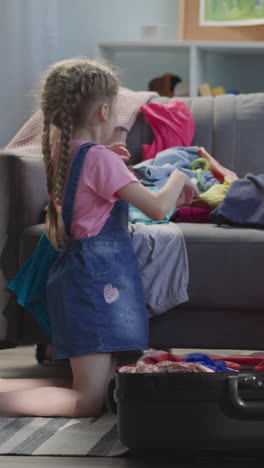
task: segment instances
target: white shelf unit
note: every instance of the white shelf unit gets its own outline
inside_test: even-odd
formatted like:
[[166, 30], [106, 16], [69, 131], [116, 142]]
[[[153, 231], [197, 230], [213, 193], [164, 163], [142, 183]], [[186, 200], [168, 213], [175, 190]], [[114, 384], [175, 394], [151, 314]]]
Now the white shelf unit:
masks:
[[160, 42], [148, 41], [107, 41], [99, 41], [95, 42], [94, 57], [107, 60], [120, 68], [123, 85], [136, 90], [147, 89], [148, 81], [165, 73], [173, 73], [178, 75], [184, 80], [188, 81], [190, 86], [190, 94], [193, 98], [198, 95], [198, 88], [201, 83], [207, 82], [213, 86], [223, 86], [227, 89], [234, 89], [244, 93], [264, 91], [264, 42], [230, 42], [184, 41], [165, 41]]

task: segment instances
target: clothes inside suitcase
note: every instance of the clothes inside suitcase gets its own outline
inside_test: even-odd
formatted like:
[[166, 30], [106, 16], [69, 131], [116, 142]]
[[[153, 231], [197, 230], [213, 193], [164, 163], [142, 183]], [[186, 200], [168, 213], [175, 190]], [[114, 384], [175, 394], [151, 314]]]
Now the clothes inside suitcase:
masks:
[[240, 372], [200, 373], [170, 373], [156, 374], [116, 373], [116, 394], [118, 414], [118, 428], [120, 441], [134, 452], [139, 453], [162, 454], [168, 454], [184, 452], [211, 452], [216, 451], [238, 453], [264, 450], [264, 372], [256, 372], [254, 367], [243, 367]]

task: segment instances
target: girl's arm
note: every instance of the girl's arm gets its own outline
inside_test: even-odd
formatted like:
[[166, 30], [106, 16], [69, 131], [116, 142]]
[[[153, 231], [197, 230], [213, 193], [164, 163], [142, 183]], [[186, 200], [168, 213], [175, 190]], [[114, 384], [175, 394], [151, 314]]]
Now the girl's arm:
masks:
[[131, 204], [137, 208], [153, 220], [162, 220], [175, 205], [183, 189], [187, 191], [188, 197], [191, 201], [193, 197], [198, 196], [198, 192], [188, 177], [183, 173], [177, 170], [175, 170], [170, 176], [164, 187], [155, 193], [150, 192], [149, 190], [140, 183], [131, 183], [118, 190], [117, 194]]

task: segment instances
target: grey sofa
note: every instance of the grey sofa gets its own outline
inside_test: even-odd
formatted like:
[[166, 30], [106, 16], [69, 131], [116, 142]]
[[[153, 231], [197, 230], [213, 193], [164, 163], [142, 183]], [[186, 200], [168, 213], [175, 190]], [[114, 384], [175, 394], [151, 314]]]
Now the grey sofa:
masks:
[[[258, 229], [231, 227], [219, 227], [213, 224], [180, 223], [187, 247], [190, 271], [189, 302], [152, 319], [150, 323], [150, 342], [152, 347], [264, 349], [264, 290], [263, 281], [264, 259], [264, 230]], [[264, 93], [237, 96], [227, 95], [216, 97], [188, 98], [184, 99], [192, 111], [196, 124], [196, 130], [193, 144], [203, 146], [223, 165], [234, 171], [241, 177], [250, 172], [254, 174], [264, 173]], [[0, 152], [1, 226], [0, 238], [1, 260], [1, 280], [2, 288], [32, 252], [44, 227], [43, 223], [43, 207], [47, 198], [44, 172], [41, 155], [22, 155]], [[32, 316], [15, 304], [15, 299], [2, 289], [0, 306], [1, 308], [2, 346], [15, 345], [19, 343], [46, 343], [46, 338]], [[153, 139], [153, 134], [141, 113], [129, 134], [127, 143], [132, 155], [133, 163], [139, 162], [142, 143], [150, 143]], [[168, 98], [158, 98], [165, 102]]]

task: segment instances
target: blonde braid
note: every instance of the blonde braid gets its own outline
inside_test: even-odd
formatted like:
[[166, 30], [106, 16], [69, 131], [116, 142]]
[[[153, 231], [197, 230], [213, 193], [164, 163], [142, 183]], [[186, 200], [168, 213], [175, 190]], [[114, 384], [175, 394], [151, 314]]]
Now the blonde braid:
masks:
[[53, 198], [52, 193], [54, 174], [54, 170], [52, 158], [51, 154], [50, 135], [50, 119], [47, 114], [44, 118], [44, 126], [42, 138], [42, 149], [44, 162], [46, 173], [47, 184], [47, 188], [49, 196], [48, 201], [48, 207], [46, 221], [46, 232], [47, 236], [50, 240], [54, 247], [57, 248], [56, 232], [57, 232], [56, 226], [57, 222], [57, 214], [56, 209]]
[[54, 199], [58, 205], [62, 204], [64, 190], [67, 172], [69, 156], [70, 148], [70, 144], [72, 137], [72, 129], [73, 125], [72, 118], [70, 114], [70, 107], [67, 103], [62, 107], [61, 112], [62, 125], [61, 132], [61, 145], [59, 162], [54, 183], [54, 194], [53, 192]]
[[68, 237], [65, 231], [65, 227], [61, 211], [62, 202], [64, 193], [66, 179], [68, 167], [68, 163], [70, 154], [70, 144], [72, 137], [72, 120], [69, 109], [69, 107], [67, 104], [61, 108], [61, 114], [62, 125], [61, 132], [61, 145], [59, 162], [54, 183], [53, 199], [56, 204], [60, 208], [57, 212], [57, 223], [56, 227], [57, 235], [57, 243], [64, 249], [66, 249], [68, 245]]
[[[44, 128], [42, 141], [44, 161], [46, 170], [48, 192], [50, 196], [46, 221], [46, 231], [49, 239], [55, 248], [67, 248], [69, 239], [66, 233], [61, 211], [70, 154], [70, 144], [72, 137], [73, 129], [84, 123], [88, 112], [92, 109], [94, 104], [106, 99], [112, 99], [118, 93], [119, 82], [113, 71], [105, 65], [85, 59], [68, 59], [53, 65], [46, 76], [41, 99], [41, 105], [44, 115]], [[61, 147], [58, 167], [55, 174], [51, 152], [50, 139], [50, 124], [55, 125], [61, 132]]]
[[45, 166], [47, 181], [47, 189], [49, 194], [51, 194], [53, 177], [53, 166], [51, 154], [50, 137], [50, 122], [49, 118], [45, 115], [44, 121], [44, 125], [42, 137], [42, 149], [44, 162]]

